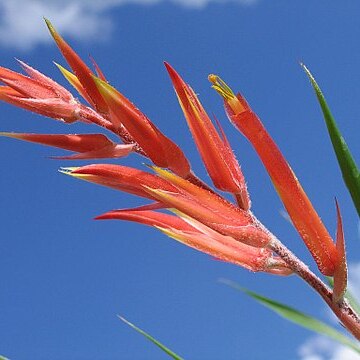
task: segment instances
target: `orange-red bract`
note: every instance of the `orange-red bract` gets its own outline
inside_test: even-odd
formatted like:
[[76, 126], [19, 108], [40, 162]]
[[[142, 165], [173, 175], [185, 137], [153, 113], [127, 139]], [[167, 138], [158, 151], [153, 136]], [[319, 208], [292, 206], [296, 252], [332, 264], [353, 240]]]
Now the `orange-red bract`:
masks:
[[250, 206], [250, 202], [244, 177], [237, 161], [224, 134], [220, 136], [194, 92], [189, 85], [185, 83], [179, 75], [169, 64], [164, 62], [171, 79], [189, 127], [206, 168], [215, 186], [219, 189], [234, 194], [241, 208], [248, 210]]
[[345, 241], [343, 227], [342, 219], [339, 206], [337, 200], [336, 201], [337, 224], [336, 239], [336, 247], [338, 251], [339, 260], [334, 273], [333, 299], [334, 303], [335, 302], [341, 301], [346, 291], [347, 285], [347, 264], [345, 246]]
[[213, 76], [209, 79], [214, 85], [213, 87], [217, 90], [224, 99], [225, 107], [227, 113], [230, 120], [252, 144], [264, 165], [293, 223], [312, 255], [317, 264], [320, 271], [325, 275], [333, 276], [338, 260], [338, 252], [332, 239], [287, 161], [263, 125], [258, 117], [251, 109], [244, 98], [241, 95], [235, 96], [229, 87], [218, 77]]

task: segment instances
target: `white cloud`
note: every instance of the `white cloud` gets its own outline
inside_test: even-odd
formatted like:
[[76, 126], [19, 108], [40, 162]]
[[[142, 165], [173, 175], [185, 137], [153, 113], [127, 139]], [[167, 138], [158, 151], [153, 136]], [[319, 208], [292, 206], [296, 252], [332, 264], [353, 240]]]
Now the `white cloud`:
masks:
[[249, 5], [253, 4], [257, 1], [255, 0], [170, 0], [173, 2], [180, 5], [191, 8], [202, 8], [206, 7], [209, 3], [216, 3], [220, 4], [231, 3], [237, 3], [243, 5]]
[[300, 347], [299, 351], [300, 359], [303, 360], [359, 360], [360, 356], [350, 349], [346, 347], [336, 343], [330, 339], [319, 336], [314, 336], [308, 340]]
[[30, 49], [36, 44], [50, 41], [49, 34], [44, 30], [43, 15], [53, 20], [58, 30], [64, 35], [70, 35], [76, 38], [83, 39], [88, 38], [99, 39], [107, 35], [111, 29], [111, 22], [107, 17], [99, 15], [92, 6], [84, 6], [80, 1], [66, 1], [20, 0], [0, 0], [0, 14], [2, 14], [0, 21], [0, 44], [10, 47], [14, 47], [26, 50]]
[[244, 5], [250, 5], [258, 0], [0, 0], [0, 45], [27, 50], [40, 43], [44, 43], [50, 41], [48, 34], [44, 29], [42, 20], [43, 16], [51, 19], [56, 26], [57, 30], [63, 35], [79, 39], [83, 39], [100, 40], [105, 38], [111, 33], [112, 23], [110, 11], [114, 8], [127, 4], [134, 4], [148, 6], [167, 1], [186, 7], [197, 9], [203, 8], [210, 3], [236, 3]]
[[[300, 360], [360, 360], [360, 355], [348, 348], [328, 338], [317, 335], [310, 338], [299, 348], [298, 352]], [[355, 299], [360, 299], [360, 263], [356, 263], [349, 265], [349, 288]], [[330, 321], [334, 319], [332, 313]]]

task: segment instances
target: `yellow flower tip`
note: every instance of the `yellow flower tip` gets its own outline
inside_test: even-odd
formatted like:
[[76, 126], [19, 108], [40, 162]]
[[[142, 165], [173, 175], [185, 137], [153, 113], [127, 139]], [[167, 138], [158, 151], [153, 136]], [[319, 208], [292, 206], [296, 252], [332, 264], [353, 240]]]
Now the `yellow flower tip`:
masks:
[[43, 17], [43, 19], [48, 27], [51, 27], [52, 25], [50, 21], [50, 20], [45, 17]]
[[241, 103], [232, 90], [219, 76], [212, 74], [208, 75], [208, 80], [213, 84], [212, 88], [216, 90], [224, 99], [234, 112], [235, 114], [239, 114], [245, 110], [245, 108]]
[[152, 165], [148, 165], [148, 167], [154, 171], [155, 173], [161, 177], [166, 177], [172, 174], [168, 171], [160, 167]]
[[50, 20], [44, 17], [44, 20], [49, 31], [53, 38], [54, 38], [58, 35], [54, 27], [50, 21]]
[[181, 235], [170, 230], [170, 229], [159, 226], [155, 226], [153, 227], [157, 229], [169, 237], [173, 239], [182, 243], [184, 242], [184, 241]]
[[17, 134], [9, 132], [0, 132], [0, 136], [8, 137], [13, 138], [18, 138]]
[[186, 215], [182, 212], [180, 210], [173, 208], [175, 209], [169, 209], [170, 211], [179, 217], [184, 218], [190, 218], [190, 217]]
[[53, 60], [53, 64], [61, 71], [61, 73], [65, 74], [71, 72], [65, 68], [61, 65], [54, 61]]
[[61, 73], [66, 79], [68, 81], [72, 84], [74, 79], [76, 78], [76, 76], [68, 70], [59, 64], [55, 62], [53, 62], [58, 69], [59, 69]]
[[91, 75], [98, 90], [103, 97], [107, 99], [112, 97], [116, 97], [116, 89], [114, 88], [109, 84], [105, 81], [104, 81], [97, 76], [93, 74]]
[[170, 231], [166, 228], [161, 226], [154, 225], [153, 227], [165, 233], [169, 232]]
[[210, 74], [208, 75], [208, 79], [211, 83], [215, 84], [217, 81], [218, 76], [214, 74]]
[[237, 97], [235, 95], [229, 86], [218, 76], [213, 74], [208, 75], [208, 80], [213, 84], [212, 86], [225, 100], [229, 101]]

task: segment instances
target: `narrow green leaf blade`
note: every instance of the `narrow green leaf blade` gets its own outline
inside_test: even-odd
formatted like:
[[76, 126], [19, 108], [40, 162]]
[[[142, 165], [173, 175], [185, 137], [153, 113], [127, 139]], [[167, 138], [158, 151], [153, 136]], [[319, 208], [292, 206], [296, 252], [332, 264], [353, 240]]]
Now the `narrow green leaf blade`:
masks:
[[360, 172], [350, 151], [343, 137], [338, 128], [335, 120], [328, 106], [325, 98], [320, 88], [312, 74], [304, 64], [301, 64], [309, 79], [314, 89], [322, 111], [333, 147], [341, 170], [344, 181], [351, 195], [354, 204], [357, 210], [359, 217], [360, 215]]
[[245, 293], [257, 301], [264, 306], [270, 309], [282, 317], [298, 325], [318, 333], [329, 337], [352, 349], [356, 352], [360, 354], [360, 346], [342, 333], [330, 326], [293, 308], [258, 294], [245, 288], [232, 281], [225, 279], [220, 279], [220, 282], [225, 284], [237, 290], [239, 290]]
[[1, 355], [0, 356], [0, 360], [9, 360], [9, 359]]
[[147, 333], [130, 322], [123, 317], [119, 315], [118, 314], [118, 318], [138, 332], [157, 346], [163, 351], [171, 357], [176, 360], [185, 360], [162, 344], [157, 340]]

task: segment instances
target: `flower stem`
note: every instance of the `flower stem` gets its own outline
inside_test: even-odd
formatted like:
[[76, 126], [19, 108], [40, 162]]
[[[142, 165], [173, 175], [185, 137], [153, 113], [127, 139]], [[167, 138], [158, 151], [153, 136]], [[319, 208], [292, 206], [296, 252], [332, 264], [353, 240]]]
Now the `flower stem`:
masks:
[[276, 238], [274, 237], [269, 246], [269, 248], [281, 257], [297, 275], [301, 277], [305, 281], [320, 295], [343, 325], [356, 339], [360, 341], [360, 317], [350, 305], [346, 299], [343, 299], [339, 302], [333, 302], [333, 291], [318, 277], [299, 259]]

